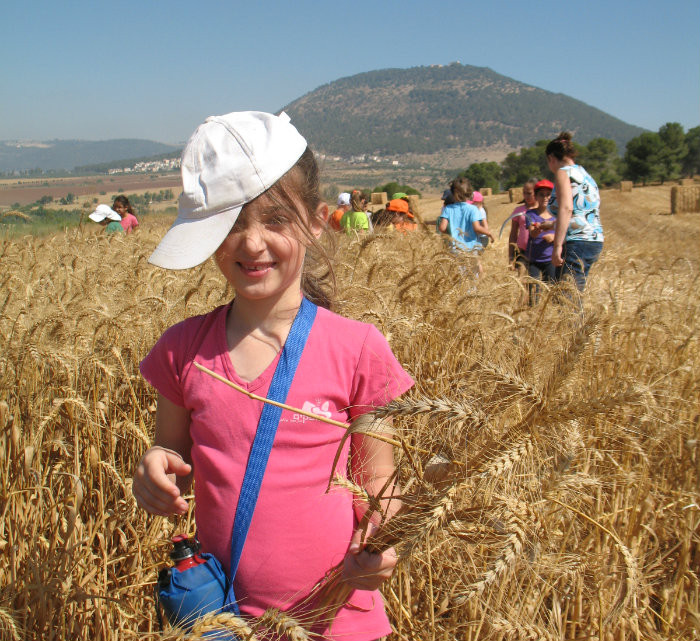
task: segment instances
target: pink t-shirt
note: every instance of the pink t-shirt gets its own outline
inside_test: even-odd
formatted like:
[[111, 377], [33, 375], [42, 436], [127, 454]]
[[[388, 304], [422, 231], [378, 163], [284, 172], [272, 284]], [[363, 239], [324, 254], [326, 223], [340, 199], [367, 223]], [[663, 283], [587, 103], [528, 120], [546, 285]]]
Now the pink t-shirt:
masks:
[[[346, 430], [285, 410], [282, 415], [233, 587], [243, 613], [257, 617], [270, 607], [293, 611], [298, 616], [314, 606], [301, 603], [328, 570], [343, 560], [356, 525], [351, 494], [336, 488], [326, 491], [337, 449]], [[202, 316], [190, 318], [168, 329], [140, 365], [142, 374], [164, 397], [191, 411], [192, 462], [194, 466], [198, 536], [204, 550], [215, 554], [228, 574], [232, 528], [241, 483], [263, 405], [199, 371], [191, 364], [194, 360], [260, 396], [266, 396], [280, 354], [256, 380], [248, 383], [238, 377], [229, 358], [225, 323], [230, 304]], [[345, 422], [401, 395], [414, 384], [393, 355], [387, 341], [374, 326], [347, 319], [319, 307], [286, 402], [290, 405]], [[319, 628], [329, 639], [371, 641], [391, 632], [379, 591], [355, 591], [336, 617], [330, 630]], [[350, 440], [346, 439], [336, 470], [346, 475]]]
[[529, 232], [527, 228], [524, 214], [529, 208], [525, 205], [520, 205], [513, 210], [512, 215], [512, 224], [518, 226], [517, 246], [522, 252], [526, 252], [529, 239]]
[[127, 213], [120, 221], [123, 228], [126, 233], [129, 233], [139, 225], [137, 218], [133, 214]]

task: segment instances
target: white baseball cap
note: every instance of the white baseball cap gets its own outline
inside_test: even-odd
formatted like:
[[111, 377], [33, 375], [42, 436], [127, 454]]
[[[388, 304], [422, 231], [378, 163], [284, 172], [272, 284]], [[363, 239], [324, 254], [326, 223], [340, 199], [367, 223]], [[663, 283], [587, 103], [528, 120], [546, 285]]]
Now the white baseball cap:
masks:
[[350, 205], [351, 199], [350, 193], [346, 192], [341, 192], [338, 197], [337, 201], [337, 205], [339, 206]]
[[105, 204], [101, 204], [97, 206], [95, 211], [91, 213], [88, 217], [95, 222], [102, 222], [106, 218], [115, 221], [121, 221], [121, 216], [109, 206]]
[[306, 149], [308, 143], [291, 123], [287, 114], [283, 112], [278, 116], [264, 112], [246, 111], [210, 117], [194, 131], [182, 154], [181, 167], [183, 190], [179, 198], [178, 217], [149, 258], [149, 262], [168, 269], [183, 269], [193, 267], [203, 262], [213, 254], [224, 240], [233, 226], [243, 206], [267, 190], [294, 166]]

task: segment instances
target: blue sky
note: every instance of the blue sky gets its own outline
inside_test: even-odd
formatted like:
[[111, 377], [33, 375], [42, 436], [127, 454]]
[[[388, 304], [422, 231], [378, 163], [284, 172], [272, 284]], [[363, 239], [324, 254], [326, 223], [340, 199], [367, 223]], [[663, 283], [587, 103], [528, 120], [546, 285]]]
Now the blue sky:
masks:
[[699, 0], [549, 2], [543, 3], [455, 0], [389, 2], [358, 0], [352, 3], [306, 0], [291, 2], [149, 0], [41, 2], [6, 0], [3, 4], [3, 34], [0, 42], [2, 93], [0, 100], [0, 139], [42, 140], [76, 138], [92, 140], [129, 137], [176, 143], [186, 140], [197, 125], [210, 115], [245, 109], [273, 111], [327, 82], [369, 70], [457, 62], [486, 67], [525, 83], [577, 98], [625, 121], [654, 131], [667, 122], [678, 121], [687, 129], [700, 124], [700, 4]]

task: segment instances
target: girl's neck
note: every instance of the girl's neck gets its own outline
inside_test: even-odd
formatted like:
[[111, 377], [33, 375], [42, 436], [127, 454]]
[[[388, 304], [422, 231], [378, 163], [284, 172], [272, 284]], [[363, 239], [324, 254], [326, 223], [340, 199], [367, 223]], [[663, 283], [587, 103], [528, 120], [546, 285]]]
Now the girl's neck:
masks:
[[301, 304], [302, 294], [300, 290], [288, 290], [278, 297], [268, 297], [261, 299], [252, 299], [236, 296], [233, 301], [229, 321], [229, 327], [238, 337], [258, 331], [262, 331], [268, 335], [275, 335], [285, 338]]

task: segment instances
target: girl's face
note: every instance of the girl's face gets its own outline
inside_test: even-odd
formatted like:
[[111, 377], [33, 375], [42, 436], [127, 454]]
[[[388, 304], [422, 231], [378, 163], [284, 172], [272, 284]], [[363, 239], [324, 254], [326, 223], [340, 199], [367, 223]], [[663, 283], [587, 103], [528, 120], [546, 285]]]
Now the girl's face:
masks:
[[122, 216], [122, 218], [128, 213], [127, 206], [120, 202], [114, 204], [113, 209], [115, 211]]
[[523, 197], [525, 204], [529, 207], [534, 207], [536, 204], [534, 185], [530, 184], [523, 185]]
[[[272, 297], [282, 297], [287, 294], [296, 295], [300, 292], [302, 269], [308, 241], [299, 225], [296, 212], [286, 210], [264, 194], [244, 206], [233, 228], [215, 253], [217, 266], [235, 290], [237, 296], [252, 300], [262, 300]], [[323, 229], [320, 225], [311, 225], [311, 232], [318, 237]]]
[[547, 189], [539, 189], [535, 194], [535, 200], [536, 198], [538, 208], [546, 208], [550, 198], [551, 194], [551, 190]]

